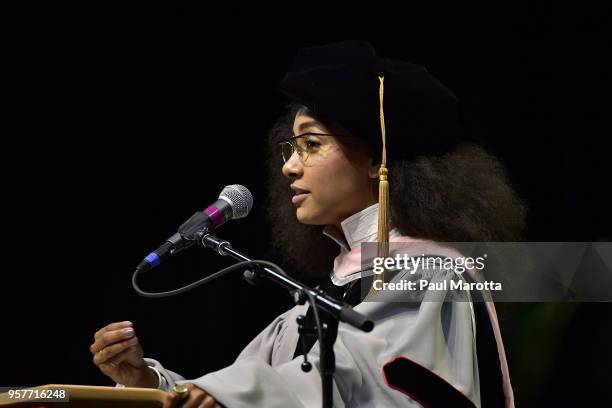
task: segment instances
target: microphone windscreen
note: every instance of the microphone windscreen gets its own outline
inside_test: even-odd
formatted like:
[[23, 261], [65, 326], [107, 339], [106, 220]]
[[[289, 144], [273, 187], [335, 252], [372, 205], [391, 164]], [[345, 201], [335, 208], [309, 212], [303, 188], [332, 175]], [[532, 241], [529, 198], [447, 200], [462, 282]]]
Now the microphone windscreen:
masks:
[[235, 219], [246, 217], [252, 209], [253, 199], [251, 192], [245, 187], [238, 184], [226, 186], [219, 195], [219, 198], [229, 202], [232, 208], [233, 213], [232, 218]]

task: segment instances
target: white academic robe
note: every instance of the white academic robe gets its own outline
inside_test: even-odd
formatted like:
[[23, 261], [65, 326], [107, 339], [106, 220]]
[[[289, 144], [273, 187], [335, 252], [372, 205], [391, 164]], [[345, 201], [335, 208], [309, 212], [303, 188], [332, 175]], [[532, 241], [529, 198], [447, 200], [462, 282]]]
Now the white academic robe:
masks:
[[[411, 391], [410, 384], [417, 375], [423, 382], [432, 379], [440, 393], [453, 397], [448, 406], [480, 406], [480, 386], [476, 350], [474, 316], [471, 302], [444, 302], [445, 293], [425, 291], [417, 295], [426, 298], [421, 303], [396, 301], [387, 297], [382, 301], [368, 301], [358, 304], [354, 309], [374, 320], [375, 326], [371, 332], [365, 333], [344, 323], [339, 324], [337, 340], [335, 344], [336, 370], [334, 377], [334, 407], [420, 407], [430, 405], [429, 401], [419, 401], [421, 394]], [[276, 318], [256, 337], [243, 350], [232, 365], [195, 379], [187, 379], [165, 367], [154, 359], [146, 358], [147, 364], [157, 370], [162, 380], [160, 387], [169, 391], [175, 383], [191, 383], [211, 394], [218, 402], [229, 408], [252, 407], [279, 408], [320, 407], [322, 398], [318, 341], [307, 355], [314, 367], [308, 374], [300, 369], [304, 357], [293, 358], [299, 337], [296, 317], [307, 312], [307, 305], [294, 307]], [[354, 260], [359, 259], [359, 246], [361, 242], [376, 241], [377, 204], [343, 221], [342, 228], [349, 245], [340, 241], [337, 235], [325, 233], [341, 244], [341, 252], [334, 262], [333, 283], [343, 283], [359, 278], [359, 271], [346, 274], [347, 269], [360, 269]], [[490, 316], [496, 337], [504, 379], [506, 407], [513, 407], [513, 398], [496, 318]], [[429, 241], [429, 255], [438, 249], [441, 256], [458, 255], [447, 248], [436, 248], [435, 243]], [[390, 241], [413, 241], [408, 237], [400, 237], [397, 230], [392, 230]], [[414, 276], [405, 270], [399, 272], [391, 281], [397, 281]], [[403, 366], [408, 368], [402, 386], [397, 385], [398, 371], [402, 375]], [[398, 291], [396, 296], [406, 296]], [[389, 380], [392, 372], [395, 379]]]

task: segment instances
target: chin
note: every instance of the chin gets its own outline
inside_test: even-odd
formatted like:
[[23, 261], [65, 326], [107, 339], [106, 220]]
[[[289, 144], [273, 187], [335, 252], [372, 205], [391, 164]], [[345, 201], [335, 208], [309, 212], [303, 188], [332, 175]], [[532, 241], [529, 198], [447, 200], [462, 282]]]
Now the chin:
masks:
[[326, 224], [322, 221], [322, 217], [316, 215], [306, 209], [302, 207], [298, 207], [296, 210], [296, 217], [299, 222], [303, 224], [310, 225], [321, 225]]

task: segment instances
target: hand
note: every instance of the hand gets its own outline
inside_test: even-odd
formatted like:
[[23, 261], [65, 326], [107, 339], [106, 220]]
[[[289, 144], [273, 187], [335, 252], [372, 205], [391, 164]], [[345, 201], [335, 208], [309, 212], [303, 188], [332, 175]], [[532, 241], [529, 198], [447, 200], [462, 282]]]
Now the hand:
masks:
[[168, 393], [164, 402], [163, 408], [175, 408], [179, 407], [184, 408], [222, 408], [222, 406], [208, 393], [192, 384], [186, 384], [189, 391], [187, 397], [181, 400], [179, 398], [175, 392]]
[[93, 361], [100, 370], [114, 381], [129, 387], [158, 388], [158, 376], [152, 369], [148, 367], [143, 357], [143, 351], [130, 321], [112, 323], [96, 332], [94, 337], [95, 341], [89, 348], [93, 356]]

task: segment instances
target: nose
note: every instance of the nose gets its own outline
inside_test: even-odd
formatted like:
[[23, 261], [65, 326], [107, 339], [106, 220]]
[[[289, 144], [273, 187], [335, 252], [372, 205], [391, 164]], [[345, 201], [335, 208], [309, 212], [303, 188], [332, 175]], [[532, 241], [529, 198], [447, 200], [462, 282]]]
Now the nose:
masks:
[[301, 176], [303, 172], [303, 165], [299, 156], [295, 151], [288, 160], [284, 164], [282, 168], [282, 172], [284, 176], [288, 178], [293, 179], [297, 178]]

